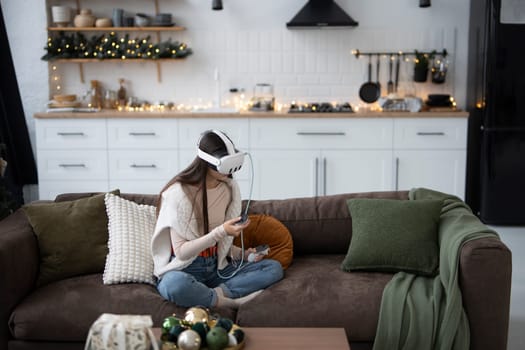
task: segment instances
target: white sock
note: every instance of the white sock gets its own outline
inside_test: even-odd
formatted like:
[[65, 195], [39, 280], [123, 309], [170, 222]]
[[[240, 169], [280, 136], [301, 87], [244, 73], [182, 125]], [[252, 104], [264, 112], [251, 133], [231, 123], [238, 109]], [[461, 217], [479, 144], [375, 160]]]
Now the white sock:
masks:
[[236, 309], [241, 305], [253, 299], [263, 291], [263, 289], [255, 291], [245, 296], [238, 298], [233, 299], [225, 296], [223, 290], [219, 287], [214, 288], [217, 296], [217, 302], [215, 306], [218, 307], [226, 307]]
[[236, 309], [238, 308], [238, 303], [234, 300], [236, 299], [229, 298], [225, 296], [223, 290], [219, 287], [214, 288], [217, 296], [217, 302], [215, 306], [218, 307], [224, 307]]
[[253, 292], [245, 296], [239, 298], [233, 299], [237, 304], [239, 306], [253, 299], [261, 293], [263, 292], [263, 289], [261, 289]]

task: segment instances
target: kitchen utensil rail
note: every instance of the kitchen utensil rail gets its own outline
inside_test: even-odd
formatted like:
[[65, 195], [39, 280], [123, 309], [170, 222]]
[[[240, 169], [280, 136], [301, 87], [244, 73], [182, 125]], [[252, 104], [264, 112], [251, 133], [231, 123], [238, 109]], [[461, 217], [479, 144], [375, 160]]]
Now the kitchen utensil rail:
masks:
[[[405, 57], [406, 56], [415, 56], [415, 52], [408, 52], [400, 51], [394, 52], [386, 51], [366, 52], [362, 52], [358, 49], [355, 49], [350, 52], [357, 58], [361, 56], [374, 56], [378, 55], [383, 56], [388, 56], [388, 57], [396, 55]], [[447, 49], [443, 49], [440, 53], [438, 50], [427, 51], [429, 52], [422, 51], [418, 51], [419, 54], [437, 54], [441, 55], [445, 58], [448, 54]]]

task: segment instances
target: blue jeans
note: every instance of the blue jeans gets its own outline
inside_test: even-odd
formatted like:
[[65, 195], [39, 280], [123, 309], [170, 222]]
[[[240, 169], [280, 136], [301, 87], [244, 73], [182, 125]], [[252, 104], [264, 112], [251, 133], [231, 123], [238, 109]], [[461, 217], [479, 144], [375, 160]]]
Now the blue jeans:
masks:
[[[217, 257], [203, 257], [199, 256], [189, 266], [182, 270], [174, 270], [166, 272], [158, 282], [157, 289], [164, 298], [183, 307], [202, 306], [210, 308], [217, 304], [217, 294], [213, 288], [220, 286], [227, 298], [238, 298], [267, 287], [280, 280], [283, 276], [283, 271], [279, 262], [271, 259], [264, 259], [253, 263], [245, 262], [240, 270], [232, 278], [223, 278], [217, 275]], [[224, 277], [230, 276], [237, 268], [229, 263], [220, 273]]]

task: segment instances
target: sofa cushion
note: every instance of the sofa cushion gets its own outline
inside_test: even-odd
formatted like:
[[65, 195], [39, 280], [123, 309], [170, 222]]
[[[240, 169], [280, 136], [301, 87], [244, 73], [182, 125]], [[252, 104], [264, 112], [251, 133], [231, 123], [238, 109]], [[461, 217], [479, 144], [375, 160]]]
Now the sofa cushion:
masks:
[[112, 194], [108, 192], [105, 196], [106, 210], [109, 222], [108, 226], [109, 234], [108, 246], [109, 250], [106, 261], [103, 277], [104, 284], [109, 284], [135, 282], [156, 284], [153, 272], [153, 261], [150, 244], [156, 221], [156, 208], [149, 205], [141, 205]]
[[41, 285], [61, 279], [77, 275], [102, 272], [107, 254], [108, 222], [104, 202], [104, 194], [98, 194], [93, 196], [71, 201], [48, 203], [37, 203], [26, 205], [24, 210], [36, 234], [39, 246], [40, 262], [40, 269], [36, 285]]
[[[151, 315], [154, 323], [154, 327], [160, 327], [164, 318], [176, 314], [182, 317], [186, 310], [164, 299], [158, 292], [155, 287], [147, 284], [125, 284], [103, 285], [101, 273], [75, 277], [51, 283], [37, 289], [20, 303], [12, 312], [9, 322], [9, 326], [12, 336], [19, 340], [46, 341], [68, 341], [81, 342], [85, 341], [91, 324], [103, 313], [128, 314], [140, 314]], [[234, 320], [235, 315], [231, 309], [217, 309], [211, 310]]]
[[392, 272], [404, 271], [429, 276], [435, 275], [438, 269], [439, 257], [438, 228], [442, 204], [442, 200], [399, 200], [377, 199], [350, 199], [347, 204], [352, 217], [352, 239], [346, 256], [341, 266], [344, 271], [361, 270]]
[[[270, 215], [260, 214], [256, 214], [254, 215], [249, 215], [250, 224], [243, 232], [244, 245], [245, 249], [263, 244], [268, 244], [270, 250], [267, 258], [273, 259], [279, 261], [284, 269], [288, 268], [292, 261], [293, 255], [293, 242], [289, 230], [278, 220]], [[241, 247], [241, 242], [240, 237], [236, 237], [234, 241], [235, 245]]]
[[339, 267], [344, 255], [311, 255], [307, 256], [295, 256], [293, 263], [285, 272], [285, 277], [277, 283], [269, 287], [249, 303], [243, 304], [237, 312], [237, 323], [242, 327], [344, 327], [347, 333], [348, 339], [352, 341], [370, 341], [374, 339], [378, 318], [383, 289], [392, 277], [392, 274], [361, 272], [355, 272], [349, 273], [341, 271]]

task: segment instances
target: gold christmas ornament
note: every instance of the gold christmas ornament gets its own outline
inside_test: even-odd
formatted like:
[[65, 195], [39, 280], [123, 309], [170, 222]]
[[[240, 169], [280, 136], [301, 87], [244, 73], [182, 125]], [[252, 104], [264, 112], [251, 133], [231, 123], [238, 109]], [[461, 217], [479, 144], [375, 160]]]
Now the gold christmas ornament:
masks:
[[188, 321], [192, 323], [202, 322], [204, 323], [208, 323], [209, 319], [209, 314], [207, 309], [200, 307], [193, 307], [189, 309], [188, 309], [185, 314], [184, 320]]
[[199, 350], [200, 348], [201, 343], [201, 339], [198, 333], [190, 329], [189, 329], [187, 330], [186, 330], [180, 334], [177, 340], [177, 345], [179, 349], [184, 350]]

